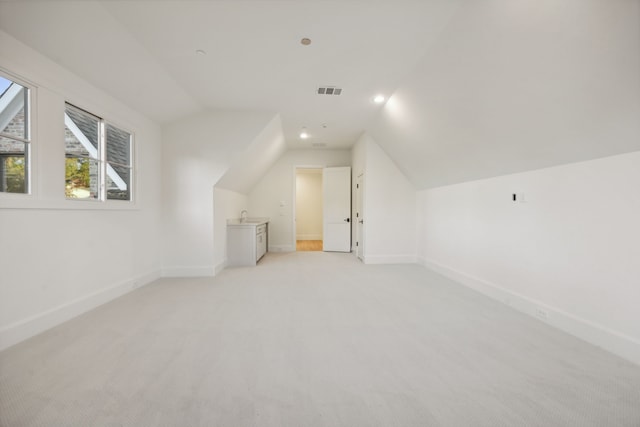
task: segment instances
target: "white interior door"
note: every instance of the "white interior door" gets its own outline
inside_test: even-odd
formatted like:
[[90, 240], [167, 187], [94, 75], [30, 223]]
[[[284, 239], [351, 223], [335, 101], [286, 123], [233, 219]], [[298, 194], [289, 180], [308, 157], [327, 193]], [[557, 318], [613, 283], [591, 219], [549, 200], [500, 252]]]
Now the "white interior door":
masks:
[[354, 224], [356, 231], [356, 254], [359, 259], [363, 260], [364, 254], [363, 230], [364, 226], [363, 211], [363, 173], [357, 177], [356, 182], [356, 193], [355, 197], [356, 201], [356, 218], [354, 218], [355, 224]]
[[351, 167], [323, 168], [323, 251], [351, 252]]

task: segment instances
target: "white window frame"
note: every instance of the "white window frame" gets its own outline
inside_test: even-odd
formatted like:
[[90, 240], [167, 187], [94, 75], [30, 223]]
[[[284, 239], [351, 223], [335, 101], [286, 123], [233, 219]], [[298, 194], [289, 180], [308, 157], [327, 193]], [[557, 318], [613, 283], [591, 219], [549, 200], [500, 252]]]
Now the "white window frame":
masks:
[[[135, 198], [136, 194], [135, 187], [136, 162], [135, 149], [135, 134], [126, 128], [93, 113], [68, 101], [65, 101], [64, 126], [69, 129], [85, 148], [95, 159], [98, 163], [98, 198], [71, 198], [65, 197], [65, 200], [74, 203], [78, 202], [91, 203], [98, 203], [135, 204]], [[128, 186], [129, 194], [129, 200], [112, 199], [108, 199], [107, 176], [118, 185], [119, 184], [127, 185], [108, 162], [107, 155], [107, 151], [106, 128], [108, 124], [130, 135], [129, 148], [130, 163], [127, 167], [130, 169]], [[66, 114], [67, 108], [71, 108], [94, 117], [98, 120], [99, 124], [98, 147], [96, 149], [68, 115]], [[65, 159], [66, 157], [66, 146], [65, 148]]]
[[14, 135], [6, 134], [0, 130], [0, 135], [5, 138], [20, 142], [25, 143], [25, 192], [21, 193], [17, 193], [0, 191], [0, 198], [5, 199], [21, 198], [32, 196], [34, 187], [33, 185], [35, 173], [32, 168], [33, 164], [37, 163], [33, 161], [34, 145], [34, 140], [35, 118], [33, 113], [35, 110], [34, 106], [36, 95], [36, 86], [29, 82], [21, 78], [15, 76], [15, 75], [0, 68], [0, 75], [4, 78], [20, 85], [28, 91], [24, 108], [27, 121], [25, 128], [25, 138], [18, 137]]

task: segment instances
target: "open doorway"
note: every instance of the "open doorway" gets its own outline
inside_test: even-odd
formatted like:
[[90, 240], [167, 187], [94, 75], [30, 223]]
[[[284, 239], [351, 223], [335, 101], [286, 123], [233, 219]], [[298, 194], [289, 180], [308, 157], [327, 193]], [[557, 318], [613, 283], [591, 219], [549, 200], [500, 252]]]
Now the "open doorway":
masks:
[[296, 168], [295, 195], [295, 208], [296, 216], [295, 220], [296, 248], [297, 251], [323, 251], [323, 177], [322, 168]]

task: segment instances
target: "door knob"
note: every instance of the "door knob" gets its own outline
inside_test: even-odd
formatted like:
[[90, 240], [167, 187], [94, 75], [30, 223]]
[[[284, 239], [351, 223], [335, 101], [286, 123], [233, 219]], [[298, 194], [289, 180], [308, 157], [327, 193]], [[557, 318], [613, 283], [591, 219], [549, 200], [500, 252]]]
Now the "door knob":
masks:
[[344, 221], [346, 222], [350, 222], [350, 218], [345, 218]]
[[363, 224], [363, 220], [359, 220], [359, 223], [362, 224]]

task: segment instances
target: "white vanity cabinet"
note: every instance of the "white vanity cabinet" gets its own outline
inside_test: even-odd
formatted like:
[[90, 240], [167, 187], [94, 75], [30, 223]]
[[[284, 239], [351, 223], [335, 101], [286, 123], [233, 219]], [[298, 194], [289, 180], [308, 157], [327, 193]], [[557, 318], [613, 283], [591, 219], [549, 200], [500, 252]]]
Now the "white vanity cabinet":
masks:
[[256, 265], [259, 260], [264, 256], [267, 251], [268, 243], [268, 220], [264, 219], [255, 219], [243, 221], [233, 219], [227, 221], [227, 262], [229, 266], [249, 266]]
[[260, 225], [256, 227], [256, 262], [263, 257], [267, 250], [267, 223]]

